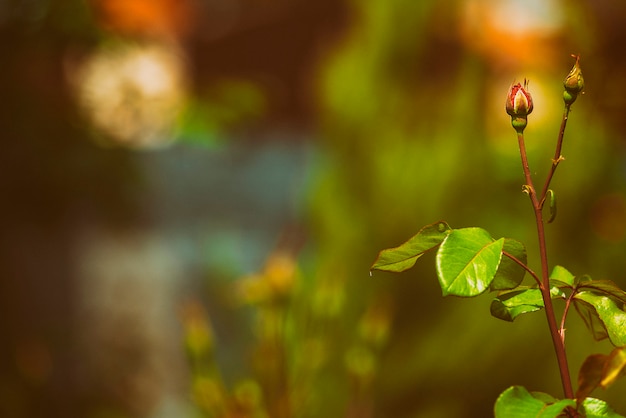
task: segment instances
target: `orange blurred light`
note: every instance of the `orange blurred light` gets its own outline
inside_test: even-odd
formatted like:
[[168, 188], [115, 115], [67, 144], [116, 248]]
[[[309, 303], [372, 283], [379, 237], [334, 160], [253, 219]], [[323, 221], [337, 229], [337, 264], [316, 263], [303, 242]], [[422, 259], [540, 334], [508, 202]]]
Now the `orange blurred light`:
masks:
[[188, 33], [192, 23], [192, 9], [190, 1], [186, 0], [92, 0], [100, 23], [106, 29], [116, 33], [130, 36], [161, 35], [178, 38]]
[[461, 29], [461, 37], [468, 46], [483, 55], [487, 56], [492, 62], [509, 67], [522, 67], [540, 63], [544, 66], [554, 62], [555, 43], [563, 24], [560, 7], [553, 1], [539, 1], [535, 0], [523, 2], [516, 0], [495, 1], [491, 0], [468, 0], [465, 4]]
[[[556, 66], [561, 64], [564, 53], [560, 47], [564, 22], [562, 6], [555, 0], [467, 0], [463, 5], [460, 29], [460, 37], [469, 50], [483, 57], [489, 66], [490, 80], [487, 86], [487, 105], [488, 110], [485, 114], [485, 122], [491, 143], [499, 153], [513, 155], [517, 154], [517, 148], [510, 146], [511, 119], [506, 116], [504, 109], [506, 93], [512, 83], [527, 79], [531, 82], [529, 89], [535, 104], [533, 112], [529, 118], [529, 129], [538, 132], [554, 119], [561, 106], [561, 95], [552, 95], [553, 72], [560, 70]], [[527, 141], [528, 151], [541, 144], [536, 141]], [[502, 135], [503, 131], [510, 135]]]

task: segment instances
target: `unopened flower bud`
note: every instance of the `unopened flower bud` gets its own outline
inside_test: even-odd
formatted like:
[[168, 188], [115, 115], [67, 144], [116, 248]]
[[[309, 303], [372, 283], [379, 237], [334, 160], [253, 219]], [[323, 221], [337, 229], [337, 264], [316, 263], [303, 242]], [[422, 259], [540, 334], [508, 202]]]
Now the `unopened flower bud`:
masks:
[[579, 93], [583, 90], [584, 86], [584, 81], [579, 63], [579, 56], [572, 56], [576, 58], [576, 62], [571, 70], [564, 80], [564, 85], [565, 89], [564, 94], [564, 100], [566, 104], [571, 105], [576, 99]]
[[533, 103], [531, 95], [526, 89], [528, 84], [526, 79], [523, 86], [519, 83], [512, 85], [507, 95], [506, 108], [507, 113], [512, 116], [526, 116], [532, 112], [533, 108]]
[[526, 90], [528, 86], [528, 83], [525, 79], [523, 87], [520, 83], [512, 85], [508, 92], [505, 109], [510, 116], [512, 125], [517, 132], [522, 133], [527, 124], [527, 115], [531, 113], [533, 109], [533, 102], [530, 93]]

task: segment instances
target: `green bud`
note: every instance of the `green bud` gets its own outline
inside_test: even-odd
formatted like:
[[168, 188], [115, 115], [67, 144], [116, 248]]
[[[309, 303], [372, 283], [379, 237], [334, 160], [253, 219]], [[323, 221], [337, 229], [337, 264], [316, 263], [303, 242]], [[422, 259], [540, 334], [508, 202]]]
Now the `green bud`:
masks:
[[517, 116], [519, 117], [512, 116], [511, 119], [511, 123], [513, 127], [518, 133], [522, 133], [527, 125], [527, 117], [525, 116]]
[[565, 103], [569, 105], [571, 105], [576, 100], [577, 96], [577, 94], [574, 94], [566, 90], [563, 93], [563, 98]]
[[584, 81], [579, 63], [580, 56], [575, 55], [571, 56], [576, 59], [575, 63], [573, 67], [566, 77], [564, 81], [564, 85], [565, 89], [563, 97], [566, 104], [571, 105], [576, 99], [578, 95], [584, 88]]

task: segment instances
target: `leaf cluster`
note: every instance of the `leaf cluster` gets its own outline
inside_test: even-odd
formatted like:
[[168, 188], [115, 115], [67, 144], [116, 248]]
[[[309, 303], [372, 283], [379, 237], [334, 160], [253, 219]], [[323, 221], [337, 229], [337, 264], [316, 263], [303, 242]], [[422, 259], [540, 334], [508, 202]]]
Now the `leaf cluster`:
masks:
[[[415, 235], [401, 245], [380, 252], [371, 269], [398, 273], [410, 269], [423, 254], [436, 250], [436, 272], [443, 296], [475, 297], [488, 291], [497, 292], [490, 306], [491, 315], [499, 319], [512, 322], [520, 315], [544, 309], [542, 290], [543, 283], [527, 265], [526, 249], [521, 242], [508, 238], [494, 239], [486, 230], [476, 227], [453, 229], [443, 220], [424, 227]], [[588, 357], [579, 371], [577, 398], [558, 401], [545, 394], [533, 394], [520, 387], [512, 387], [503, 393], [496, 404], [496, 416], [508, 417], [527, 416], [556, 417], [569, 408], [574, 408], [589, 417], [618, 417], [604, 402], [587, 396], [597, 387], [605, 388], [612, 384], [617, 378], [626, 374], [626, 293], [610, 280], [593, 280], [588, 276], [575, 276], [562, 266], [556, 266], [549, 277], [550, 295], [552, 299], [563, 300], [565, 305], [560, 331], [563, 339], [565, 319], [572, 305], [596, 340], [608, 339], [617, 348], [609, 355], [595, 354]], [[521, 285], [527, 272], [532, 276], [536, 282], [531, 286]]]

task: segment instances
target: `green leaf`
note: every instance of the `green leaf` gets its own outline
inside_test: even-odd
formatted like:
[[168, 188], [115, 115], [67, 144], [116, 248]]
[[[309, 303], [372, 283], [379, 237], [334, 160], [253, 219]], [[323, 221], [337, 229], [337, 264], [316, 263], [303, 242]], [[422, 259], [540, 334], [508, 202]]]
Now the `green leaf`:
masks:
[[[519, 287], [512, 291], [500, 293], [492, 302], [490, 309], [492, 316], [503, 320], [512, 322], [516, 317], [522, 314], [534, 312], [544, 308], [543, 298], [540, 290], [536, 287], [529, 288], [523, 287]], [[568, 296], [558, 287], [554, 286], [550, 288], [550, 294], [552, 299], [564, 299]]]
[[413, 267], [417, 259], [427, 251], [432, 249], [442, 243], [449, 233], [452, 230], [446, 222], [442, 221], [423, 227], [417, 234], [404, 243], [397, 247], [389, 249], [382, 250], [379, 254], [371, 269], [376, 270], [395, 272], [401, 272]]
[[529, 289], [516, 290], [498, 295], [492, 302], [490, 309], [492, 316], [503, 320], [512, 322], [516, 317], [522, 314], [538, 311], [544, 307], [541, 291], [536, 288], [527, 288]]
[[598, 341], [602, 340], [608, 337], [608, 333], [605, 327], [593, 305], [582, 301], [583, 300], [576, 295], [574, 299], [574, 305], [578, 313], [591, 333], [594, 339]]
[[576, 294], [574, 298], [575, 306], [577, 310], [596, 340], [600, 340], [608, 337], [613, 345], [618, 346], [622, 346], [626, 345], [626, 312], [612, 299], [603, 295], [598, 295], [588, 291], [584, 291]]
[[558, 299], [558, 298], [562, 299], [566, 299], [567, 298], [567, 294], [560, 288], [555, 285], [555, 283], [551, 283], [552, 287], [550, 289], [551, 298], [554, 299]]
[[526, 418], [530, 417], [543, 418], [556, 418], [560, 416], [567, 407], [576, 408], [576, 403], [573, 399], [554, 400], [554, 402], [546, 402], [546, 399], [553, 399], [548, 395], [540, 393], [530, 393], [524, 387], [518, 386], [513, 386], [504, 391], [497, 399], [494, 410], [496, 418]]
[[606, 402], [598, 399], [592, 398], [586, 398], [582, 404], [583, 409], [585, 413], [586, 418], [624, 418], [624, 416], [618, 414], [611, 408], [610, 408]]
[[575, 276], [562, 266], [557, 265], [553, 269], [552, 273], [550, 275], [550, 279], [556, 286], [565, 285], [569, 287], [574, 287], [575, 281]]
[[618, 301], [623, 304], [626, 304], [626, 292], [621, 289], [613, 282], [609, 280], [592, 280], [586, 276], [585, 277], [586, 279], [579, 282], [577, 289], [587, 289], [593, 291], [597, 293], [601, 293], [614, 299]]
[[548, 190], [549, 200], [550, 216], [548, 220], [547, 219], [547, 223], [552, 223], [556, 217], [557, 211], [557, 203], [555, 193], [550, 189]]
[[485, 229], [477, 228], [453, 229], [444, 240], [438, 250], [436, 259], [438, 279], [444, 296], [451, 295], [469, 297], [479, 295], [487, 289], [493, 280], [500, 264], [504, 242], [503, 237], [495, 242]]
[[[525, 275], [526, 271], [524, 268], [507, 256], [503, 254], [501, 261], [493, 281], [490, 285], [490, 290], [495, 291], [512, 289], [517, 287], [522, 281]], [[513, 256], [518, 260], [525, 264], [527, 263], [527, 257], [526, 250], [523, 244], [517, 240], [505, 238], [503, 247], [503, 251]]]

